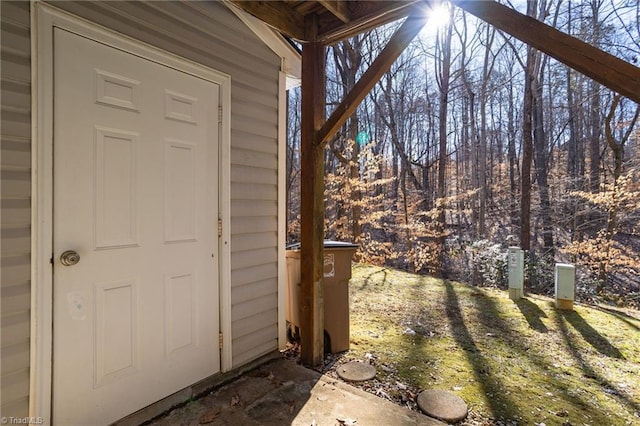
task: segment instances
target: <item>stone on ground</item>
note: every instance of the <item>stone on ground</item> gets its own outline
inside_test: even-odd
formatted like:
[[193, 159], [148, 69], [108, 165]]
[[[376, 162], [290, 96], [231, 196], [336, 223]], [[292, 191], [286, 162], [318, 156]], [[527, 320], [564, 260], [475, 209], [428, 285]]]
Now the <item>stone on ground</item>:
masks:
[[417, 403], [419, 407], [426, 415], [445, 421], [453, 423], [463, 420], [468, 415], [468, 408], [463, 399], [451, 392], [444, 390], [431, 389], [433, 390], [426, 390], [420, 393], [417, 398]]
[[376, 371], [374, 367], [367, 363], [360, 362], [354, 361], [342, 365], [337, 368], [337, 372], [338, 376], [344, 380], [353, 382], [357, 382], [369, 380], [374, 378], [376, 374]]

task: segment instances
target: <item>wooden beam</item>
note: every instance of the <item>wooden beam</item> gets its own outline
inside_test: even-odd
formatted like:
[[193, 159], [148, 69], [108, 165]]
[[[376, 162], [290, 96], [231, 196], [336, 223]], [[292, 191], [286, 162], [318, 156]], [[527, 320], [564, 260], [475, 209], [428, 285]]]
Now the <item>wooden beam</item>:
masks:
[[413, 14], [421, 14], [433, 0], [410, 0], [405, 2], [391, 1], [382, 1], [360, 2], [356, 3], [365, 9], [358, 12], [352, 13], [352, 19], [349, 23], [342, 25], [338, 25], [335, 21], [325, 23], [321, 23], [320, 28], [319, 40], [325, 44], [330, 45], [369, 30], [403, 18]]
[[508, 7], [492, 1], [453, 0], [452, 3], [501, 30], [515, 37], [626, 97], [640, 104], [640, 69], [631, 64], [578, 39], [556, 29], [533, 18], [522, 14]]
[[236, 6], [259, 19], [279, 31], [297, 40], [304, 41], [305, 39], [304, 17], [291, 8], [282, 1], [257, 1], [235, 0], [229, 0]]
[[332, 137], [353, 113], [358, 106], [384, 74], [387, 72], [395, 61], [415, 37], [423, 27], [426, 21], [426, 15], [422, 15], [418, 17], [410, 17], [405, 21], [391, 38], [383, 50], [342, 101], [336, 108], [327, 121], [320, 130], [318, 136], [318, 143], [322, 146]]
[[345, 1], [341, 0], [319, 0], [318, 3], [320, 4], [332, 14], [339, 19], [344, 23], [349, 23], [351, 20], [351, 14], [347, 6]]
[[301, 283], [299, 315], [300, 320], [301, 360], [304, 365], [317, 366], [322, 364], [324, 352], [323, 248], [324, 234], [324, 150], [317, 142], [318, 131], [324, 122], [325, 100], [325, 46], [316, 40], [317, 30], [317, 16], [313, 14], [306, 18], [307, 36], [311, 41], [303, 46], [302, 61], [301, 150]]

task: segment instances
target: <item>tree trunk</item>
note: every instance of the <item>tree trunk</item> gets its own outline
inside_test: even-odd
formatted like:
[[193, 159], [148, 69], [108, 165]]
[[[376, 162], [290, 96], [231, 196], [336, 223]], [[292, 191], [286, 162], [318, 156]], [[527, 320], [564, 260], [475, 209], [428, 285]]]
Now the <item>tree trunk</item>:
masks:
[[598, 192], [600, 187], [600, 155], [601, 119], [599, 110], [601, 106], [600, 85], [593, 80], [590, 85], [590, 94], [591, 98], [590, 113], [591, 130], [589, 146], [590, 169], [590, 192]]
[[[590, 124], [591, 130], [589, 147], [590, 167], [590, 188], [591, 192], [598, 192], [600, 187], [600, 140], [602, 131], [601, 126], [602, 119], [600, 114], [601, 104], [601, 97], [600, 93], [601, 87], [598, 83], [592, 80], [590, 84], [590, 97], [591, 101], [590, 108]], [[601, 26], [599, 19], [600, 8], [602, 4], [602, 0], [590, 0], [591, 18], [591, 29], [592, 43], [595, 47], [599, 47], [600, 42]]]
[[487, 198], [488, 191], [487, 186], [487, 146], [489, 142], [487, 135], [487, 119], [486, 106], [488, 99], [487, 86], [489, 82], [492, 66], [490, 63], [490, 55], [495, 33], [495, 28], [489, 25], [486, 25], [487, 34], [486, 38], [480, 95], [480, 118], [481, 122], [480, 126], [479, 157], [479, 191], [478, 233], [480, 238], [485, 238], [486, 234], [486, 226], [485, 222]]
[[[515, 234], [515, 230], [518, 226], [518, 210], [517, 195], [518, 191], [517, 172], [518, 161], [515, 147], [516, 143], [515, 104], [513, 87], [510, 83], [508, 95], [508, 121], [507, 125], [508, 139], [507, 153], [509, 165], [510, 199], [510, 222], [512, 230], [511, 232]], [[513, 81], [511, 77], [509, 81]]]
[[[525, 69], [525, 78], [523, 104], [523, 149], [521, 175], [520, 223], [520, 241], [521, 247], [525, 252], [529, 252], [531, 248], [530, 223], [531, 181], [531, 169], [533, 153], [532, 124], [532, 105], [533, 101], [532, 90], [532, 83], [535, 76], [535, 68], [536, 50], [529, 46], [527, 49], [527, 59]], [[537, 6], [537, 0], [527, 2], [527, 14], [534, 17]]]
[[[444, 199], [446, 195], [446, 184], [445, 180], [447, 160], [447, 127], [448, 97], [450, 80], [451, 60], [451, 44], [453, 25], [452, 19], [450, 19], [449, 23], [440, 36], [442, 40], [442, 52], [441, 65], [439, 79], [440, 100], [439, 111], [439, 146], [438, 169], [438, 178], [437, 195], [439, 199], [438, 207], [439, 237], [440, 250], [439, 259], [439, 268], [440, 276], [446, 276], [445, 272], [446, 214]], [[450, 18], [453, 17], [453, 9], [450, 5]]]
[[[555, 256], [554, 249], [553, 226], [551, 214], [551, 205], [548, 180], [548, 156], [549, 144], [544, 121], [544, 108], [543, 95], [544, 79], [548, 61], [548, 55], [541, 58], [542, 54], [538, 53], [537, 58], [537, 62], [541, 61], [538, 73], [538, 78], [531, 81], [535, 84], [532, 88], [533, 102], [533, 132], [535, 148], [535, 161], [538, 187], [540, 198], [540, 212], [542, 223], [543, 249], [543, 255], [551, 264]], [[554, 17], [554, 27], [557, 20], [558, 10]]]
[[[542, 81], [538, 82], [534, 81], [535, 90], [532, 90], [534, 96], [533, 103], [533, 129], [535, 152], [535, 161], [538, 187], [540, 198], [540, 211], [542, 222], [542, 228], [544, 252], [544, 256], [552, 261], [554, 258], [554, 248], [553, 229], [551, 215], [551, 205], [549, 193], [547, 155], [547, 149], [548, 143], [543, 121]], [[541, 69], [539, 74], [542, 78], [544, 70]]]

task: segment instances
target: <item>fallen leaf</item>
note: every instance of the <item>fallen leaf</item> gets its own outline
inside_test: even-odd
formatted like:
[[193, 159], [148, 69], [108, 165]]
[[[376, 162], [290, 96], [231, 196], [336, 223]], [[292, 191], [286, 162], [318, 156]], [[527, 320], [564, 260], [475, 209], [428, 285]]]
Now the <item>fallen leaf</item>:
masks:
[[293, 414], [295, 407], [296, 404], [295, 401], [290, 401], [289, 404], [289, 414]]
[[376, 395], [384, 398], [388, 400], [392, 400], [392, 399], [386, 392], [381, 389], [377, 389], [376, 391]]
[[239, 394], [235, 393], [231, 398], [230, 404], [231, 406], [235, 406], [239, 404], [240, 402], [240, 398]]
[[271, 371], [267, 377], [267, 378], [271, 383], [277, 387], [281, 386], [282, 385], [282, 381], [277, 378]]
[[352, 426], [356, 424], [357, 420], [355, 419], [350, 418], [346, 418], [342, 419], [343, 418], [338, 418], [336, 419], [340, 424], [348, 426]]
[[199, 424], [205, 424], [212, 423], [217, 417], [220, 413], [222, 408], [218, 407], [209, 410], [200, 416], [199, 420]]

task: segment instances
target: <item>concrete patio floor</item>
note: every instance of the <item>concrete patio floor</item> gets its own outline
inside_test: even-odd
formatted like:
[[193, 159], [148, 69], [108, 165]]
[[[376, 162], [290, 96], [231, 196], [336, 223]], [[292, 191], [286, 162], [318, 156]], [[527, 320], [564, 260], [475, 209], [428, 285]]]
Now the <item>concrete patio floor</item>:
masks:
[[443, 425], [443, 423], [365, 392], [337, 379], [332, 378], [298, 365], [293, 361], [285, 359], [277, 359], [268, 362], [204, 396], [189, 402], [146, 424], [156, 426], [199, 425], [316, 425], [320, 426], [341, 424], [361, 426], [370, 425]]

